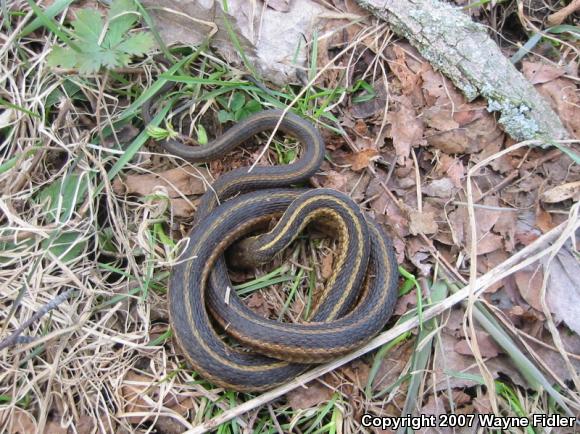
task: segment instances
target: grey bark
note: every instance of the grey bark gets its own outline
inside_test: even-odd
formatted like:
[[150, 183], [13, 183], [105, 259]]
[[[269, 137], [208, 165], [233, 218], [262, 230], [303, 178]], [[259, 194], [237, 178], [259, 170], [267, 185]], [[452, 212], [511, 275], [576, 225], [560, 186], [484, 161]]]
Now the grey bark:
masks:
[[378, 17], [385, 20], [397, 34], [406, 38], [437, 69], [447, 76], [464, 94], [469, 101], [481, 96], [488, 100], [488, 110], [500, 112], [499, 122], [510, 136], [516, 140], [538, 139], [548, 142], [570, 137], [556, 114], [534, 88], [501, 52], [497, 46], [488, 36], [485, 27], [474, 22], [457, 8], [436, 0], [356, 0], [359, 4]]

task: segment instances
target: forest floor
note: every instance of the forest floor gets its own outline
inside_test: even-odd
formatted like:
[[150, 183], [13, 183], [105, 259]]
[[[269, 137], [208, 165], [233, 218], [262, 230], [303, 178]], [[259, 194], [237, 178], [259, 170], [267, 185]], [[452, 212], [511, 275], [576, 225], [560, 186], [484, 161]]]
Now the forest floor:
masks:
[[[96, 28], [96, 38], [109, 37], [97, 20], [81, 20], [108, 13], [103, 5], [86, 0], [82, 5], [56, 0], [45, 5], [22, 1], [1, 3], [0, 38], [0, 433], [180, 433], [261, 395], [232, 392], [209, 383], [189, 368], [170, 331], [166, 283], [190, 228], [200, 196], [223, 173], [240, 166], [286, 164], [296, 159], [300, 148], [293, 139], [277, 135], [264, 154], [268, 133], [257, 137], [256, 143], [207, 164], [193, 164], [165, 153], [157, 141], [178, 132], [204, 144], [250, 114], [268, 108], [288, 108], [314, 123], [325, 138], [327, 158], [310, 184], [346, 192], [390, 234], [401, 272], [396, 310], [385, 330], [415, 319], [420, 324], [397, 336], [388, 336], [383, 345], [309, 383], [218, 426], [217, 433], [319, 433], [396, 432], [361, 426], [362, 414], [382, 416], [496, 413], [503, 416], [531, 417], [539, 413], [568, 415], [580, 413], [580, 267], [576, 241], [580, 192], [579, 147], [547, 148], [512, 141], [499, 127], [483, 100], [468, 101], [405, 41], [397, 38], [384, 24], [372, 18], [328, 23], [307, 46], [310, 54], [303, 85], [274, 86], [246, 80], [242, 65], [231, 65], [206, 47], [174, 45], [142, 54], [132, 44], [146, 46], [159, 36], [141, 7], [141, 21], [127, 24], [148, 33], [128, 42], [119, 59], [72, 58], [66, 50]], [[573, 138], [580, 139], [578, 15], [570, 15], [563, 24], [548, 26], [545, 19], [564, 5], [521, 1], [485, 2], [458, 5], [476, 21], [486, 25], [499, 46], [554, 109]], [[313, 299], [332, 273], [337, 248], [333, 239], [305, 236], [292, 244], [286, 256], [252, 272], [232, 272], [231, 277], [247, 305], [266, 317], [292, 322], [303, 320]], [[140, 108], [165, 82], [174, 80], [178, 85], [151, 123], [145, 126]], [[479, 291], [432, 318], [423, 314], [470, 283]], [[352, 1], [334, 0], [333, 8], [351, 13]], [[438, 428], [420, 432], [473, 432], [473, 428]], [[532, 426], [504, 432], [542, 433], [546, 429]], [[573, 432], [559, 427], [550, 432]]]

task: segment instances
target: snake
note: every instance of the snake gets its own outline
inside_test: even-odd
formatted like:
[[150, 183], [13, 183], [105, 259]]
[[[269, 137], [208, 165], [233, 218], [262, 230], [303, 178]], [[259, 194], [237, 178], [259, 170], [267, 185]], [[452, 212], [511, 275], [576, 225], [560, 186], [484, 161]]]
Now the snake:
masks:
[[[245, 167], [238, 168], [221, 175], [200, 199], [193, 228], [187, 237], [186, 245], [171, 271], [168, 291], [170, 326], [177, 343], [191, 367], [204, 378], [217, 386], [240, 392], [258, 392], [271, 389], [292, 379], [317, 364], [327, 362], [361, 347], [384, 328], [392, 314], [397, 296], [398, 269], [392, 243], [382, 227], [370, 217], [365, 217], [356, 203], [346, 194], [327, 188], [303, 188], [295, 186], [306, 182], [319, 170], [325, 156], [325, 145], [320, 133], [312, 123], [291, 112], [269, 109], [248, 116], [205, 145], [191, 146], [176, 138], [169, 138], [159, 142], [166, 152], [194, 163], [203, 163], [220, 158], [260, 133], [276, 131], [295, 138], [301, 145], [301, 155], [288, 165]], [[336, 238], [338, 251], [333, 263], [334, 270], [305, 322], [285, 323], [265, 318], [247, 307], [235, 291], [229, 276], [226, 257], [244, 267], [265, 264], [283, 252], [308, 225], [319, 227]], [[143, 107], [143, 119], [146, 124], [152, 120], [153, 103], [151, 98]]]

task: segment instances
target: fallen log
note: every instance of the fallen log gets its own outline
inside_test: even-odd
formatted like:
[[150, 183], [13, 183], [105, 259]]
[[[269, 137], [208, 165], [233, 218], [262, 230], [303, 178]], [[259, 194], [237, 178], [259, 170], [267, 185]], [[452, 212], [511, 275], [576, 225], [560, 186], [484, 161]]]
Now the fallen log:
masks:
[[488, 100], [488, 110], [500, 112], [499, 122], [507, 133], [517, 141], [538, 139], [546, 143], [570, 137], [557, 115], [535, 89], [501, 52], [498, 47], [487, 34], [485, 27], [474, 22], [457, 8], [438, 0], [357, 0], [358, 4], [389, 24], [394, 32], [405, 38], [437, 69], [449, 78], [464, 94], [469, 101], [481, 96]]

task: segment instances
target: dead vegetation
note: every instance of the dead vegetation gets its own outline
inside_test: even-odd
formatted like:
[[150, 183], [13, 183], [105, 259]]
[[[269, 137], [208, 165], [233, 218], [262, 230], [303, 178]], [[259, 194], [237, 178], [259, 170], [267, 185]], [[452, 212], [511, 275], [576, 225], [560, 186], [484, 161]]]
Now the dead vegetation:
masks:
[[[533, 142], [516, 143], [505, 134], [483, 101], [469, 102], [405, 41], [396, 39], [385, 25], [371, 18], [352, 19], [364, 13], [350, 1], [320, 2], [341, 15], [326, 22], [306, 48], [310, 58], [304, 86], [284, 86], [268, 92], [243, 78], [241, 71], [210, 51], [177, 44], [172, 53], [181, 64], [168, 70], [154, 55], [135, 58], [129, 66], [89, 75], [47, 66], [46, 56], [59, 41], [53, 28], [33, 24], [40, 19], [26, 2], [16, 1], [3, 5], [0, 56], [0, 216], [0, 349], [0, 401], [0, 431], [9, 433], [184, 432], [216, 417], [233, 417], [218, 432], [360, 433], [363, 413], [397, 416], [402, 414], [485, 413], [526, 416], [536, 413], [578, 414], [580, 407], [580, 289], [577, 239], [580, 180], [576, 141], [561, 142], [561, 148], [544, 149]], [[287, 163], [296, 156], [296, 144], [282, 137], [261, 137], [257, 146], [235, 151], [225, 159], [198, 167], [164, 154], [150, 136], [178, 131], [202, 141], [219, 135], [230, 122], [263, 107], [289, 107], [316, 123], [326, 138], [328, 159], [311, 184], [345, 191], [390, 232], [403, 272], [395, 315], [373, 351], [351, 362], [320, 368], [318, 379], [274, 401], [275, 394], [255, 397], [215, 388], [189, 369], [170, 336], [165, 285], [195, 211], [197, 198], [221, 173], [242, 165]], [[285, 257], [253, 274], [232, 274], [249, 306], [269, 317], [295, 322], [302, 319], [332, 269], [333, 242], [325, 238], [313, 237], [296, 242]], [[577, 40], [565, 33], [544, 33], [519, 65], [525, 76], [548, 101], [572, 137], [579, 139], [580, 111]], [[500, 45], [509, 58], [564, 4], [479, 3], [466, 9], [472, 16], [498, 32]], [[181, 77], [171, 116], [157, 116], [147, 130], [139, 112], [142, 102], [171, 75]], [[55, 25], [73, 19], [79, 4], [55, 15]], [[566, 21], [578, 32], [573, 14]]]

